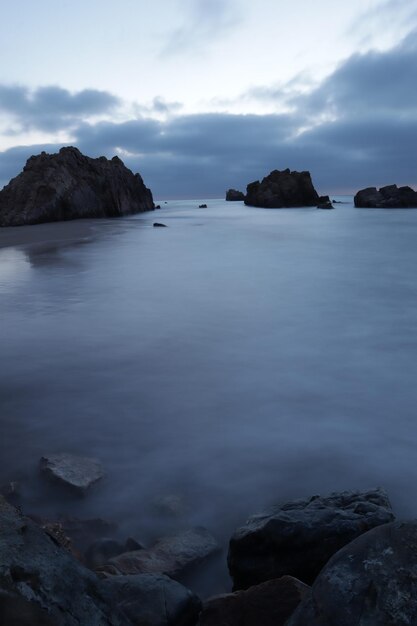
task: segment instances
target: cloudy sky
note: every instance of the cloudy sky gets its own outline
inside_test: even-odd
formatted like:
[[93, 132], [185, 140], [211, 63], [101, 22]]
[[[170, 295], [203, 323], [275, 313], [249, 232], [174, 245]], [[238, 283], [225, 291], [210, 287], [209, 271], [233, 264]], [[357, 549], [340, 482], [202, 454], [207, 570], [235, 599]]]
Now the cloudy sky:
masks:
[[2, 7], [2, 36], [0, 40], [0, 187], [21, 170], [27, 157], [42, 150], [55, 151], [63, 145], [76, 145], [89, 156], [118, 154], [133, 171], [140, 171], [157, 198], [222, 197], [227, 187], [245, 188], [247, 183], [279, 168], [309, 169], [320, 193], [353, 192], [364, 186], [395, 183], [417, 186], [417, 6], [414, 0], [351, 0], [343, 3], [332, 0], [196, 0], [120, 0], [116, 3], [105, 0], [18, 0]]

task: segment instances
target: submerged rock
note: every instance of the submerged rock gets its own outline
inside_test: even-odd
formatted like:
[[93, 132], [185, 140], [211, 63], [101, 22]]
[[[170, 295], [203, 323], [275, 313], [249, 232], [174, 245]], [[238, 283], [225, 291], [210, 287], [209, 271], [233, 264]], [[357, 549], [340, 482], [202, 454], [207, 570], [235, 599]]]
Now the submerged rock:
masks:
[[76, 219], [80, 218], [115, 217], [154, 209], [152, 193], [144, 184], [140, 175], [132, 173], [116, 155], [110, 160], [102, 156], [96, 159], [85, 156], [75, 147], [64, 147], [56, 154], [45, 153], [29, 158], [22, 172], [0, 191], [0, 226], [15, 226]]
[[268, 581], [247, 590], [213, 597], [205, 601], [200, 617], [198, 626], [217, 626], [221, 625], [234, 626], [284, 626], [287, 620], [291, 616], [306, 594], [310, 591], [310, 587], [290, 576], [286, 576], [279, 579]]
[[408, 186], [398, 187], [395, 185], [389, 185], [379, 189], [372, 187], [366, 188], [361, 190], [355, 195], [354, 200], [355, 207], [362, 208], [410, 208], [417, 207], [417, 192]]
[[155, 222], [154, 224], [153, 222], [153, 227], [166, 227], [166, 225], [162, 223]]
[[100, 463], [95, 459], [63, 453], [61, 454], [55, 454], [47, 456], [41, 458], [40, 465], [41, 472], [48, 477], [79, 493], [85, 493], [90, 487], [104, 476], [104, 472]]
[[287, 169], [282, 171], [274, 170], [260, 182], [256, 181], [248, 185], [245, 200], [246, 205], [265, 208], [274, 208], [295, 207], [316, 206], [319, 202], [320, 198], [313, 185], [309, 171], [298, 172]]
[[177, 582], [166, 576], [147, 574], [124, 576], [112, 576], [102, 582], [101, 590], [111, 604], [119, 610], [126, 619], [126, 623], [139, 626], [192, 626], [196, 623], [201, 606], [200, 600], [189, 590]]
[[195, 528], [172, 536], [163, 538], [158, 541], [149, 549], [129, 552], [111, 559], [100, 571], [105, 574], [116, 575], [121, 574], [125, 575], [142, 573], [165, 574], [175, 579], [182, 575], [185, 571], [203, 561], [212, 554], [219, 550], [219, 545], [212, 535], [205, 528]]
[[226, 193], [226, 201], [244, 201], [245, 199], [245, 195], [243, 192], [233, 189], [228, 189]]
[[303, 500], [292, 501], [250, 518], [245, 525], [236, 531], [230, 541], [228, 563], [235, 589], [244, 589], [264, 581], [290, 574], [310, 585], [331, 556], [346, 544], [373, 527], [393, 521], [394, 517], [386, 492], [380, 489], [361, 492], [348, 492], [334, 493], [327, 497], [316, 496]]
[[288, 626], [352, 626], [358, 624], [369, 626], [411, 626], [417, 624], [417, 522], [398, 522], [384, 525], [369, 531], [350, 543], [334, 555], [322, 571], [313, 585], [311, 595], [307, 596], [288, 623]]

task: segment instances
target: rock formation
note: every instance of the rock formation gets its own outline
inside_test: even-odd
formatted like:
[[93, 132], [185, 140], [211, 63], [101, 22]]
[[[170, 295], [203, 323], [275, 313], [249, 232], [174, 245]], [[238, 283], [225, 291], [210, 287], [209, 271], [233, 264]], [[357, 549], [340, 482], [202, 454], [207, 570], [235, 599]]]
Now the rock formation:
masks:
[[275, 507], [264, 513], [251, 517], [246, 524], [235, 532], [230, 541], [228, 562], [235, 589], [244, 589], [268, 580], [287, 575], [293, 576], [308, 584], [312, 583], [322, 568], [334, 553], [361, 534], [376, 526], [392, 522], [394, 517], [387, 495], [383, 490], [377, 489], [365, 492], [348, 492], [334, 493], [327, 497], [315, 496], [305, 500], [297, 500]]
[[0, 191], [0, 226], [11, 226], [94, 217], [115, 217], [154, 209], [152, 193], [144, 184], [140, 175], [132, 173], [117, 156], [109, 160], [103, 156], [95, 159], [84, 156], [76, 147], [64, 147], [56, 154], [47, 154], [43, 152], [39, 155], [29, 158], [22, 172]]
[[245, 195], [243, 192], [233, 189], [228, 189], [226, 193], [226, 201], [244, 201], [245, 199]]
[[104, 476], [104, 472], [100, 463], [95, 459], [63, 453], [61, 454], [54, 454], [47, 456], [41, 458], [40, 463], [41, 472], [48, 477], [79, 493], [83, 493]]
[[301, 172], [293, 171], [293, 173], [288, 169], [282, 171], [274, 170], [260, 182], [256, 181], [251, 183], [247, 186], [247, 194], [245, 200], [245, 205], [267, 208], [302, 207], [305, 206], [317, 206], [322, 200], [316, 191], [312, 182], [310, 173], [306, 171]]
[[398, 187], [395, 185], [389, 185], [379, 189], [372, 187], [366, 188], [361, 190], [355, 195], [354, 200], [355, 207], [366, 208], [408, 208], [417, 207], [417, 192], [408, 186]]

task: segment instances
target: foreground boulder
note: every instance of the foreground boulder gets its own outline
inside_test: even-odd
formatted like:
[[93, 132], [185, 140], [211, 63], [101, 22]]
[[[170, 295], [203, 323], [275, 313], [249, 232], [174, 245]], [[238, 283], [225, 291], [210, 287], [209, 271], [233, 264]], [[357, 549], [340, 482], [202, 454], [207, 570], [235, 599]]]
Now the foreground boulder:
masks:
[[102, 582], [101, 590], [110, 604], [119, 610], [126, 619], [126, 623], [139, 626], [192, 626], [196, 623], [201, 606], [200, 599], [182, 585], [166, 576], [145, 574], [130, 576], [114, 576], [107, 579]]
[[417, 207], [417, 192], [408, 186], [398, 187], [395, 185], [389, 185], [379, 189], [372, 187], [360, 190], [354, 197], [354, 201], [355, 207], [362, 208], [408, 208]]
[[56, 154], [47, 154], [43, 152], [39, 155], [29, 158], [22, 172], [0, 191], [0, 226], [15, 226], [91, 217], [113, 217], [150, 210], [154, 208], [152, 193], [144, 184], [140, 175], [132, 173], [117, 156], [109, 160], [103, 156], [95, 159], [84, 156], [76, 147], [64, 147]]
[[309, 591], [309, 587], [291, 576], [286, 576], [279, 579], [268, 581], [247, 590], [213, 597], [204, 603], [199, 622], [199, 626], [259, 626], [283, 626]]
[[245, 199], [245, 195], [243, 192], [233, 189], [228, 189], [226, 193], [226, 201], [244, 201]]
[[100, 590], [100, 581], [93, 573], [82, 566], [64, 549], [55, 542], [33, 521], [21, 515], [15, 508], [0, 497], [0, 623], [11, 626], [15, 623], [21, 625], [34, 625], [75, 626], [83, 624], [90, 626], [126, 626], [126, 620], [120, 618], [119, 614], [110, 607]]
[[212, 535], [205, 529], [199, 527], [168, 537], [163, 538], [156, 542], [151, 548], [144, 550], [138, 550], [122, 554], [109, 560], [107, 564], [99, 570], [104, 574], [117, 575], [125, 575], [142, 573], [165, 574], [175, 579], [181, 576], [185, 571], [198, 564], [214, 553], [219, 550], [219, 545]]
[[292, 501], [250, 518], [244, 526], [237, 530], [231, 538], [228, 559], [229, 570], [234, 582], [234, 589], [244, 589], [268, 580], [287, 575], [293, 576], [308, 584], [312, 583], [322, 568], [333, 554], [358, 536], [374, 527], [393, 521], [394, 517], [387, 495], [384, 490], [376, 489], [364, 492], [348, 492], [334, 493], [327, 497], [315, 496], [308, 499]]
[[251, 206], [267, 208], [302, 207], [307, 206], [317, 206], [321, 199], [314, 187], [312, 182], [310, 173], [308, 171], [298, 172], [287, 169], [282, 171], [274, 170], [260, 182], [256, 181], [247, 185], [247, 193], [245, 199], [245, 204]]
[[96, 459], [63, 453], [64, 454], [53, 454], [41, 458], [40, 463], [40, 468], [42, 473], [49, 478], [80, 494], [84, 494], [90, 487], [104, 476], [104, 472], [102, 466]]
[[357, 624], [369, 626], [411, 626], [417, 624], [417, 522], [404, 523], [398, 522], [381, 526], [370, 531], [355, 540], [335, 554], [320, 574], [313, 586], [311, 595], [304, 600], [288, 623], [289, 626], [352, 626]]

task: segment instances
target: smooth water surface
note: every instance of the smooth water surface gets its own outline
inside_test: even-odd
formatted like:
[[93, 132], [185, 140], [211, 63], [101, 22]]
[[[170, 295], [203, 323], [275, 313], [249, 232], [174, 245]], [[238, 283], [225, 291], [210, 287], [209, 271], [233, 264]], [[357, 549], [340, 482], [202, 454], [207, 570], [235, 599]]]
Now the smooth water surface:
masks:
[[[416, 516], [417, 454], [417, 210], [354, 210], [350, 199], [332, 211], [309, 209], [262, 210], [230, 202], [208, 200], [208, 209], [197, 209], [202, 200], [169, 202], [159, 211], [123, 219], [83, 222], [80, 233], [69, 224], [33, 226], [25, 245], [13, 245], [0, 230], [0, 248], [1, 354], [0, 467], [3, 479], [22, 478], [24, 509], [51, 516], [62, 512], [118, 520], [123, 531], [146, 541], [162, 533], [197, 524], [206, 526], [226, 545], [229, 534], [250, 514], [277, 500], [348, 488], [385, 486], [399, 515]], [[47, 451], [66, 451], [100, 457], [108, 477], [83, 500], [61, 501], [47, 495], [37, 474], [38, 458]], [[185, 513], [175, 518], [165, 517], [154, 509], [155, 498], [171, 494], [183, 497]], [[226, 574], [216, 569], [210, 592], [227, 588]], [[65, 239], [54, 237], [57, 229], [73, 228]], [[164, 222], [169, 228], [152, 228], [153, 221]]]

